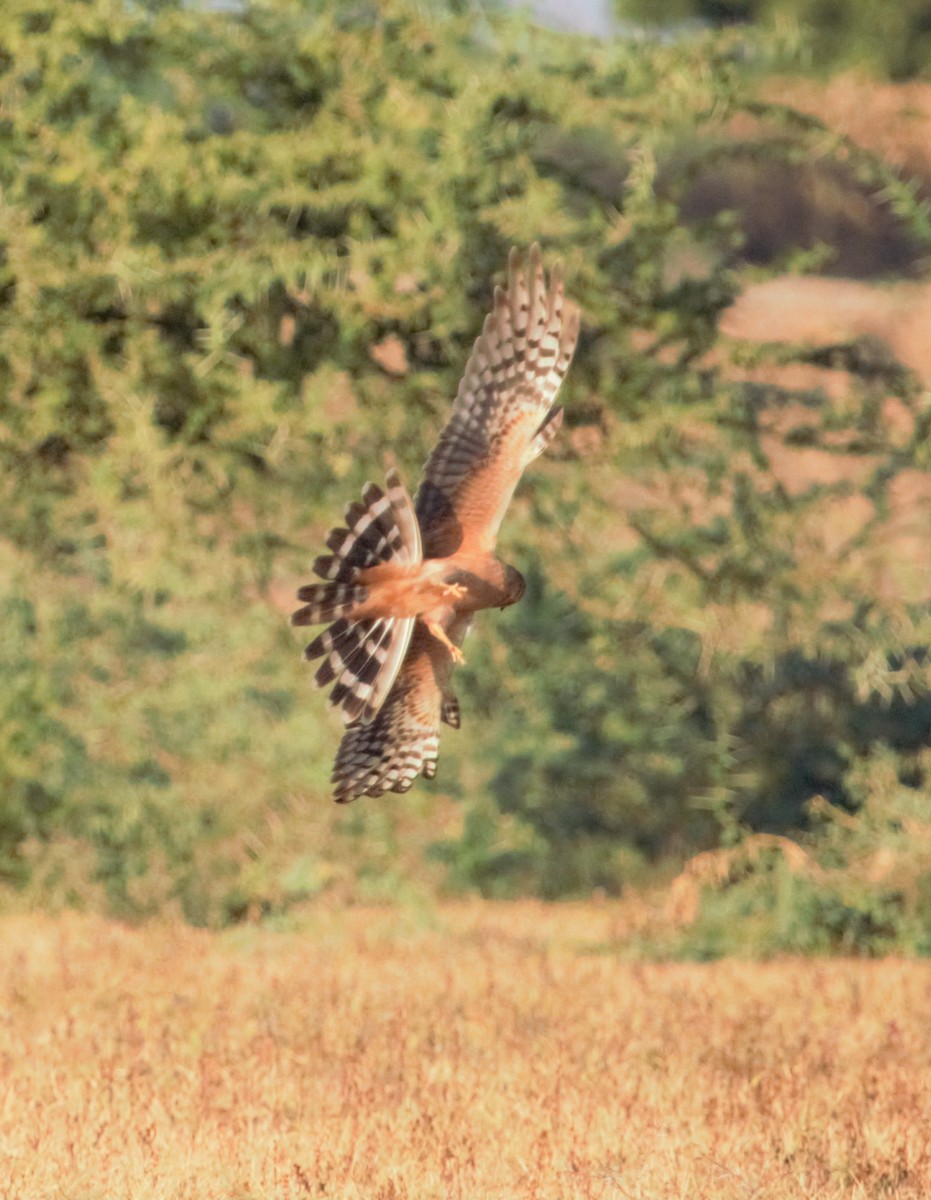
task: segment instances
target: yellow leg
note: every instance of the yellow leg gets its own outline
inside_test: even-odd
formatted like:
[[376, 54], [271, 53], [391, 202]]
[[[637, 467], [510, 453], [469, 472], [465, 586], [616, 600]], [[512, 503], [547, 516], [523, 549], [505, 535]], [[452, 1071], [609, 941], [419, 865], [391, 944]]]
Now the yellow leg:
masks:
[[465, 585], [456, 583], [447, 583], [443, 585], [444, 598], [450, 601], [455, 601], [461, 599], [465, 596], [467, 590]]
[[465, 663], [465, 659], [461, 649], [450, 640], [442, 626], [436, 622], [430, 621], [424, 622], [429, 632], [448, 649], [451, 657], [454, 663], [461, 665]]

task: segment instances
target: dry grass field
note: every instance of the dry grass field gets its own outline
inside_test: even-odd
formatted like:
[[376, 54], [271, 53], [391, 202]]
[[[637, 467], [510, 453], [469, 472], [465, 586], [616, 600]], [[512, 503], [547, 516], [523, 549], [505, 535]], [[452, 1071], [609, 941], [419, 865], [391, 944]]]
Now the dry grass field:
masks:
[[803, 962], [646, 965], [623, 960], [614, 905], [552, 907], [525, 902], [446, 906], [431, 914], [356, 909], [317, 912], [298, 933], [250, 929], [219, 935], [165, 926], [136, 930], [90, 918], [9, 917], [3, 924], [0, 997], [0, 1196], [9, 1198], [235, 1200], [304, 1196], [372, 1200], [638, 1198], [926, 1197], [931, 1194], [931, 964], [899, 962]]

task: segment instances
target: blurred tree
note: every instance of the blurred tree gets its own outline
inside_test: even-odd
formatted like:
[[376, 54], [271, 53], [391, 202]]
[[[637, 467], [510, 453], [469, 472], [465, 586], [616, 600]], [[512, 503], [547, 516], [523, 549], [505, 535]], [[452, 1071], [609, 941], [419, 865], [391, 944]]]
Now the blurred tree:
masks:
[[894, 80], [927, 75], [931, 67], [931, 3], [927, 0], [813, 0], [616, 0], [616, 10], [621, 17], [649, 24], [668, 25], [696, 19], [716, 25], [753, 22], [768, 24], [794, 22], [803, 32], [815, 65], [826, 67], [848, 64], [864, 65]]
[[[0, 609], [5, 615], [0, 651], [0, 870], [8, 883], [47, 903], [95, 903], [130, 916], [173, 905], [193, 920], [218, 922], [281, 909], [325, 886], [395, 887], [402, 871], [415, 876], [432, 841], [458, 884], [559, 894], [597, 885], [616, 890], [654, 860], [736, 837], [744, 824], [795, 829], [816, 792], [854, 808], [847, 774], [882, 743], [900, 757], [904, 787], [926, 786], [913, 754], [927, 739], [927, 594], [884, 556], [896, 487], [928, 466], [929, 403], [910, 377], [847, 346], [849, 387], [838, 402], [812, 386], [760, 385], [775, 356], [745, 362], [718, 337], [718, 317], [735, 293], [733, 222], [726, 216], [689, 232], [677, 208], [693, 162], [656, 184], [658, 160], [759, 107], [749, 97], [749, 72], [766, 63], [767, 45], [727, 33], [656, 45], [595, 44], [400, 0], [375, 6], [262, 0], [222, 14], [172, 2], [9, 0], [0, 14]], [[562, 455], [540, 463], [510, 511], [502, 549], [531, 579], [525, 603], [474, 633], [462, 682], [464, 732], [444, 736], [438, 787], [462, 802], [461, 830], [428, 791], [346, 816], [326, 803], [333, 726], [311, 699], [282, 610], [337, 513], [392, 452], [412, 483], [442, 421], [509, 246], [534, 238], [566, 262], [570, 290], [585, 309], [584, 339], [569, 379]], [[924, 213], [908, 186], [863, 155], [856, 166], [922, 246], [931, 245]], [[812, 121], [790, 125], [784, 143], [796, 157], [850, 158], [851, 148]], [[844, 468], [801, 488], [786, 483], [785, 457], [812, 448]], [[853, 498], [863, 519], [834, 537], [838, 513]], [[390, 339], [402, 367], [388, 370], [375, 349]]]

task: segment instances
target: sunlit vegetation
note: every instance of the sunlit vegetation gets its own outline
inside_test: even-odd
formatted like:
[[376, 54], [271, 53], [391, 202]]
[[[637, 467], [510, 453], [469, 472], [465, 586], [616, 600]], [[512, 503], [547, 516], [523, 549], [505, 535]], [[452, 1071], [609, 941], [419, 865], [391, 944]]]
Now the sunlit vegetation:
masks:
[[821, 69], [843, 65], [867, 66], [874, 72], [894, 79], [927, 78], [931, 69], [931, 8], [927, 0], [832, 0], [828, 4], [821, 0], [615, 0], [615, 9], [622, 16], [660, 24], [698, 19], [717, 24], [757, 22], [765, 26], [800, 29], [804, 35], [806, 57], [812, 66]]
[[140, 1200], [263, 1200], [323, 1196], [344, 1200], [534, 1200], [610, 1200], [619, 1197], [798, 1200], [917, 1199], [930, 1194], [931, 1164], [926, 1118], [931, 1097], [931, 967], [901, 962], [630, 964], [615, 953], [628, 935], [613, 906], [521, 903], [441, 908], [427, 919], [408, 912], [326, 908], [297, 933], [246, 930], [224, 935], [156, 925], [137, 931], [87, 918], [6, 920], [0, 973], [3, 1177], [0, 1195], [82, 1200], [128, 1195]]
[[[717, 880], [697, 953], [725, 951], [731, 913], [750, 906], [762, 949], [926, 949], [931, 878], [927, 831], [931, 561], [927, 555], [930, 401], [918, 379], [871, 341], [854, 338], [818, 351], [730, 343], [718, 330], [744, 261], [739, 224], [726, 213], [684, 223], [680, 203], [697, 176], [724, 168], [733, 131], [784, 174], [815, 161], [847, 174], [889, 218], [916, 262], [931, 249], [927, 214], [906, 181], [815, 119], [757, 99], [756, 81], [779, 48], [743, 31], [651, 42], [597, 44], [429, 5], [258, 3], [216, 14], [182, 4], [7, 0], [0, 12], [0, 871], [6, 905], [78, 906], [135, 918], [166, 911], [205, 925], [279, 914], [322, 894], [362, 901], [464, 888], [494, 895], [616, 893], [758, 832], [800, 839], [819, 868], [798, 885], [803, 920], [773, 923], [787, 903], [779, 864]], [[463, 730], [444, 733], [438, 779], [403, 798], [336, 811], [326, 785], [338, 723], [312, 689], [286, 616], [292, 593], [344, 505], [393, 458], [412, 485], [450, 406], [460, 370], [511, 247], [535, 239], [565, 263], [568, 289], [584, 309], [583, 339], [566, 387], [567, 422], [559, 445], [521, 487], [503, 532], [503, 552], [529, 579], [523, 603], [476, 624], [462, 681]], [[830, 265], [831, 249], [813, 238], [778, 264]], [[909, 876], [857, 873], [886, 844]]]

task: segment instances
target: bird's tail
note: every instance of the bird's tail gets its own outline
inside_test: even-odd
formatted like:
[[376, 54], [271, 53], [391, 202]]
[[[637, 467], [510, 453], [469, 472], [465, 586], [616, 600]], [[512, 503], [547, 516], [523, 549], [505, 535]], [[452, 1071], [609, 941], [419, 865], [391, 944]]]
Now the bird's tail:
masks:
[[292, 624], [301, 626], [333, 622], [304, 649], [307, 660], [324, 657], [314, 677], [318, 687], [334, 684], [329, 702], [341, 707], [344, 722], [368, 724], [378, 712], [396, 676], [409, 643], [414, 624], [413, 618], [374, 618], [354, 621], [352, 612], [368, 598], [368, 589], [357, 581], [361, 571], [387, 561], [409, 564], [421, 562], [422, 552], [419, 527], [412, 504], [396, 470], [387, 472], [385, 492], [371, 482], [364, 487], [361, 502], [352, 502], [345, 511], [346, 526], [331, 530], [326, 544], [333, 553], [316, 558], [313, 570], [325, 582], [301, 587], [297, 594], [304, 605], [291, 616]]

